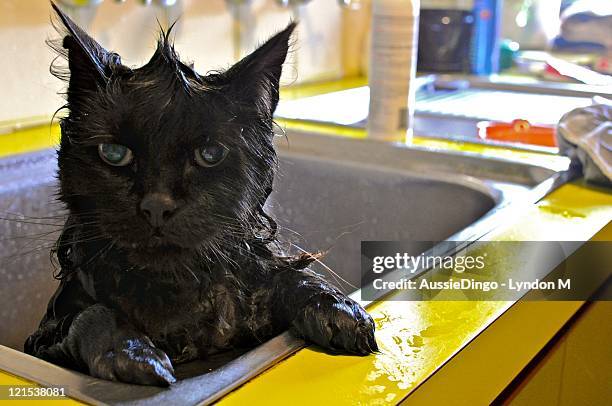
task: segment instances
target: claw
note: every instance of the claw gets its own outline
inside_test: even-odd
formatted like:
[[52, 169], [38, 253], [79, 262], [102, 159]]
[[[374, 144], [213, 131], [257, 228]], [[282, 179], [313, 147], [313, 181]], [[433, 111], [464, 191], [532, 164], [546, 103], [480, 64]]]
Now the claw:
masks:
[[340, 294], [326, 294], [314, 296], [312, 301], [308, 303], [293, 323], [293, 329], [297, 331], [299, 335], [331, 351], [359, 355], [367, 355], [379, 350], [374, 336], [375, 326], [371, 318], [359, 304]]
[[94, 368], [89, 372], [94, 376], [104, 379], [112, 380], [136, 384], [147, 385], [168, 386], [176, 382], [172, 365], [170, 360], [166, 354], [145, 341], [135, 340], [127, 340], [118, 344], [118, 350], [109, 351], [105, 356], [96, 358], [94, 364]]

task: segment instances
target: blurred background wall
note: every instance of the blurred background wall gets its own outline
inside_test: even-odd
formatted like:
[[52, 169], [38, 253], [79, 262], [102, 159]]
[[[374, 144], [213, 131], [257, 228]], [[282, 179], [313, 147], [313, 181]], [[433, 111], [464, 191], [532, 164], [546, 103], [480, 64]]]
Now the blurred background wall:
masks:
[[[154, 4], [145, 6], [142, 1], [130, 0], [121, 3], [113, 0], [105, 0], [95, 7], [64, 7], [66, 11], [104, 46], [121, 54], [125, 64], [137, 66], [147, 61], [153, 51], [158, 30], [157, 18], [164, 27], [178, 18], [178, 23], [174, 31], [177, 50], [184, 60], [192, 61], [200, 73], [229, 66], [239, 55], [251, 50], [275, 32], [285, 27], [292, 18], [299, 18], [298, 43], [285, 70], [282, 82], [286, 84], [336, 79], [344, 75], [359, 75], [362, 64], [359, 59], [363, 41], [363, 22], [368, 20], [359, 17], [359, 12], [343, 9], [334, 0], [313, 0], [306, 5], [292, 9], [279, 6], [277, 0], [253, 0], [247, 11], [234, 9], [224, 0], [178, 0], [173, 7], [162, 7]], [[1, 92], [0, 109], [0, 121], [49, 115], [63, 103], [57, 94], [64, 85], [49, 74], [49, 66], [54, 56], [45, 43], [45, 39], [57, 37], [50, 23], [51, 8], [47, 0], [3, 0], [0, 4], [0, 46], [2, 50], [0, 61]], [[341, 35], [344, 20], [348, 23], [347, 35]]]
[[[332, 80], [367, 75], [369, 52], [370, 0], [67, 0], [54, 0], [60, 4], [91, 3], [95, 6], [62, 8], [104, 46], [121, 54], [126, 65], [137, 66], [147, 61], [153, 51], [158, 33], [158, 23], [165, 27], [178, 20], [174, 33], [177, 50], [184, 60], [193, 62], [200, 73], [227, 67], [286, 25], [292, 19], [299, 20], [296, 46], [285, 66], [282, 85]], [[46, 38], [58, 38], [50, 23], [51, 9], [48, 0], [0, 0], [0, 17], [0, 123], [34, 117], [48, 117], [64, 103], [58, 94], [65, 85], [49, 74], [49, 66], [54, 56], [45, 43]], [[551, 40], [559, 30], [559, 8], [561, 4], [571, 4], [577, 0], [504, 0], [500, 38], [517, 41], [523, 50], [546, 50]], [[471, 8], [475, 0], [421, 0], [421, 5], [454, 9], [460, 5]], [[170, 7], [162, 7], [161, 3], [172, 3]], [[282, 7], [282, 3], [295, 6]]]

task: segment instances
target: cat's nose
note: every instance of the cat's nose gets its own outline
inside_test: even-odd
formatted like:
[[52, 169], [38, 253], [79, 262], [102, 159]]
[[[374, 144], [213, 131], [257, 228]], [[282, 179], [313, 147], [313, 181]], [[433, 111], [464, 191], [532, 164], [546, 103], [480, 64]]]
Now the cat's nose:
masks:
[[140, 209], [152, 227], [161, 227], [173, 215], [177, 208], [177, 205], [173, 198], [167, 194], [163, 193], [148, 193], [142, 200], [140, 204]]

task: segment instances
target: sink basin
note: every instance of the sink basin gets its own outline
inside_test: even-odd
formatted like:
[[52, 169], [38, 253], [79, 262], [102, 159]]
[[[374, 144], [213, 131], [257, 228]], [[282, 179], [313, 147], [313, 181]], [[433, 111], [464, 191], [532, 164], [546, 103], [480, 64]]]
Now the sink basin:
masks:
[[326, 159], [319, 155], [305, 155], [286, 153], [281, 155], [279, 173], [269, 208], [279, 223], [281, 240], [296, 252], [300, 250], [326, 252], [323, 261], [325, 266], [315, 264], [314, 268], [347, 293], [359, 287], [361, 256], [360, 258], [361, 241], [381, 240], [442, 241], [476, 221], [495, 206], [501, 199], [501, 193], [488, 185], [465, 177], [441, 176], [418, 174], [399, 168], [386, 167], [372, 161], [367, 164], [349, 159], [340, 160]]
[[[324, 259], [325, 266], [317, 265], [315, 269], [359, 300], [360, 244], [361, 240], [401, 240], [440, 241], [450, 238], [466, 240], [480, 237], [497, 224], [504, 209], [516, 202], [536, 202], [554, 183], [555, 171], [549, 168], [501, 160], [485, 159], [458, 153], [449, 153], [362, 140], [352, 140], [291, 131], [286, 138], [277, 139], [280, 167], [268, 208], [278, 220], [280, 239], [292, 250], [329, 251]], [[214, 401], [303, 346], [303, 342], [285, 333], [252, 350], [183, 366], [176, 370], [183, 379], [168, 389], [138, 386], [103, 381], [49, 364], [20, 352], [25, 338], [36, 327], [56, 286], [48, 251], [57, 237], [62, 223], [62, 208], [52, 200], [55, 189], [55, 152], [48, 150], [0, 160], [0, 217], [14, 217], [15, 213], [30, 216], [25, 222], [0, 221], [2, 239], [0, 243], [0, 323], [7, 328], [0, 329], [0, 369], [45, 385], [67, 386], [69, 396], [96, 404], [116, 404], [146, 400], [148, 404], [191, 404]], [[42, 235], [41, 239], [31, 240], [32, 235]]]

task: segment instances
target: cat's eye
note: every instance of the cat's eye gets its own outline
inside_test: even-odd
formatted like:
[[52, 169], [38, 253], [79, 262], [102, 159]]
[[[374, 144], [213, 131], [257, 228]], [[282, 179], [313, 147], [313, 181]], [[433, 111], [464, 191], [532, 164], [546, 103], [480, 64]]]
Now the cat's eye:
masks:
[[198, 165], [204, 167], [213, 167], [218, 165], [225, 159], [229, 152], [228, 148], [221, 144], [215, 143], [195, 150], [195, 160]]
[[98, 152], [102, 160], [108, 164], [114, 166], [125, 166], [131, 163], [133, 159], [133, 155], [132, 151], [128, 148], [119, 144], [103, 143], [98, 145]]

